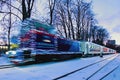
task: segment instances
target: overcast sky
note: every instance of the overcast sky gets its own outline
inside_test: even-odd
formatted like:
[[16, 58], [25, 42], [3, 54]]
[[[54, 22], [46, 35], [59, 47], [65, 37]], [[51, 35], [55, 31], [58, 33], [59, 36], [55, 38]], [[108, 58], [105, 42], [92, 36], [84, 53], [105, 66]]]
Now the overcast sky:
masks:
[[104, 27], [110, 32], [111, 38], [111, 39], [115, 39], [117, 44], [120, 44], [120, 0], [91, 0], [93, 1], [92, 8], [93, 6], [93, 10], [96, 15], [97, 21], [98, 19], [99, 25], [100, 25]]

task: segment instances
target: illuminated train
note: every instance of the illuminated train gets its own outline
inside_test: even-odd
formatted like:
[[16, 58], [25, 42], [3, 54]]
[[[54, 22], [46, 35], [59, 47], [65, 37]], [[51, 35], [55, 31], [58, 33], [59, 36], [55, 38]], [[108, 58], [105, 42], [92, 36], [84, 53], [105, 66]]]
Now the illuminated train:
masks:
[[59, 37], [52, 34], [47, 33], [47, 32], [34, 29], [31, 30], [23, 36], [21, 37], [21, 41], [20, 48], [14, 51], [9, 51], [5, 53], [9, 56], [7, 57], [11, 57], [14, 59], [10, 60], [15, 63], [21, 63], [29, 61], [40, 61], [45, 60], [43, 61], [50, 60], [62, 60], [71, 58], [78, 57], [85, 55], [93, 55], [108, 54], [112, 54], [116, 53], [116, 51], [112, 49], [90, 42], [85, 42], [79, 41], [69, 40], [62, 38]]

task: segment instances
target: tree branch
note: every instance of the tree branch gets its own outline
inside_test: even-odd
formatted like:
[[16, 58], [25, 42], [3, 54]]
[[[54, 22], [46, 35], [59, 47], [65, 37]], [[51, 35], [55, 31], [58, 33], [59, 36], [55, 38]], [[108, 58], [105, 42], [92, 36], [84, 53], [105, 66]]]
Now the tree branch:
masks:
[[7, 2], [3, 0], [2, 1], [2, 2], [7, 4], [8, 5], [9, 5], [17, 10], [21, 13], [22, 13], [22, 11], [16, 7]]
[[8, 12], [0, 11], [0, 13], [3, 13], [12, 14], [17, 17], [21, 20], [22, 20], [17, 14], [10, 12]]

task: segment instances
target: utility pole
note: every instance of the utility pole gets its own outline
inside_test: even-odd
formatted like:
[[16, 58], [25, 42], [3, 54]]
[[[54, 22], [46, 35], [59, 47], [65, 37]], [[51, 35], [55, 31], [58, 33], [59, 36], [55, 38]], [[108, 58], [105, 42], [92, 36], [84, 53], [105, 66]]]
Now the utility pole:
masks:
[[11, 25], [12, 27], [11, 22], [11, 0], [10, 0], [9, 11], [10, 9], [9, 16], [9, 20], [8, 33], [8, 50], [10, 50], [10, 36], [11, 30], [10, 32], [11, 28]]

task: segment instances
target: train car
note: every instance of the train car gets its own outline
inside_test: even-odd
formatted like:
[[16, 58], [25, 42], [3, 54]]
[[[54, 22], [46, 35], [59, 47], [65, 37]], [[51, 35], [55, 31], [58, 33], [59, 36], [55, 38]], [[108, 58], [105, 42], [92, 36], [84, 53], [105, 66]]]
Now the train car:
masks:
[[91, 42], [80, 42], [81, 45], [80, 46], [81, 50], [84, 52], [84, 55], [89, 55], [93, 54], [96, 55], [101, 53], [102, 52], [101, 48], [103, 47], [99, 45]]
[[60, 51], [74, 52], [80, 52], [81, 51], [80, 46], [80, 42], [78, 41], [73, 40], [69, 40], [65, 39], [57, 38], [57, 50]]
[[[65, 58], [62, 56], [68, 57], [66, 58], [70, 58], [79, 57], [83, 55], [83, 51], [82, 53], [80, 46], [80, 41], [70, 40], [69, 39], [57, 38], [57, 51], [60, 52], [64, 52], [64, 55], [61, 55], [61, 58]], [[60, 55], [59, 54], [59, 56], [60, 56]]]
[[109, 49], [109, 54], [116, 53], [116, 50], [112, 49]]
[[106, 55], [109, 54], [115, 54], [116, 52], [116, 50], [103, 46], [102, 47], [102, 54]]
[[80, 47], [81, 49], [84, 53], [84, 55], [94, 55], [107, 54], [112, 54], [116, 53], [116, 51], [112, 49], [108, 48], [104, 46], [99, 45], [91, 42], [86, 42], [82, 41], [81, 43], [80, 41]]
[[102, 53], [105, 54], [109, 54], [110, 52], [110, 48], [108, 48], [104, 46], [102, 48]]

